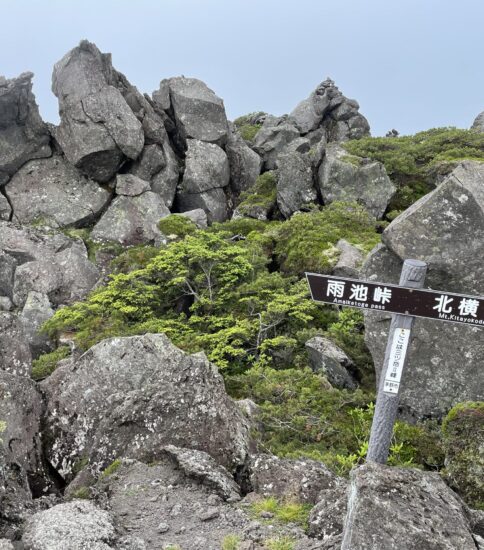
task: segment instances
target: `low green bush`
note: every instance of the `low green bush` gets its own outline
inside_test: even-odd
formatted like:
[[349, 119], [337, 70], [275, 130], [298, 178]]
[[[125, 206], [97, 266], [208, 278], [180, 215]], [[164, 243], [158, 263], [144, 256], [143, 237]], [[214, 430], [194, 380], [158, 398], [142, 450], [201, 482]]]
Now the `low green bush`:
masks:
[[70, 355], [70, 348], [67, 346], [61, 346], [53, 351], [42, 355], [37, 359], [33, 360], [32, 365], [31, 378], [37, 381], [43, 379], [51, 374], [56, 368], [59, 361], [66, 358]]

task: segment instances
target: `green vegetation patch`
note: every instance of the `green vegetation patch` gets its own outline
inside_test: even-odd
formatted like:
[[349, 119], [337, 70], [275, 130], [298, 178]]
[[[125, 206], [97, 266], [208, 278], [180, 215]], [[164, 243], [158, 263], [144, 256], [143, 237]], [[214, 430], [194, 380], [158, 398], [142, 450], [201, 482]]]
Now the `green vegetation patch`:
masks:
[[179, 214], [172, 214], [160, 220], [158, 227], [163, 234], [167, 236], [173, 235], [179, 238], [183, 238], [196, 232], [197, 228], [194, 222], [186, 216]]
[[357, 140], [351, 140], [343, 144], [346, 150], [352, 155], [374, 159], [383, 163], [389, 176], [399, 189], [389, 205], [389, 209], [401, 212], [435, 187], [435, 183], [438, 178], [447, 175], [461, 161], [465, 159], [484, 161], [484, 134], [462, 129], [450, 128], [436, 128], [409, 136], [395, 137], [368, 137]]
[[32, 368], [31, 377], [35, 380], [42, 380], [51, 374], [56, 368], [59, 361], [66, 358], [70, 355], [70, 348], [67, 346], [61, 346], [53, 351], [42, 355], [37, 359], [32, 362]]
[[222, 542], [222, 550], [238, 550], [240, 545], [241, 539], [238, 535], [232, 534], [228, 534], [230, 535], [225, 536]]
[[259, 175], [252, 187], [240, 194], [240, 203], [237, 208], [239, 212], [243, 214], [250, 211], [255, 207], [268, 211], [272, 210], [275, 206], [277, 197], [277, 179], [274, 171], [269, 171]]
[[112, 475], [117, 472], [122, 463], [121, 459], [115, 459], [112, 463], [105, 468], [101, 475], [101, 479], [109, 476]]
[[267, 113], [260, 112], [256, 113], [249, 113], [251, 114], [241, 116], [234, 120], [234, 124], [237, 128], [242, 137], [245, 141], [252, 142], [258, 132], [262, 126], [261, 124], [252, 124], [250, 121], [259, 116], [265, 115]]
[[253, 513], [255, 517], [264, 519], [264, 513], [270, 513], [274, 519], [282, 523], [292, 523], [297, 525], [306, 530], [308, 526], [309, 515], [312, 508], [310, 504], [305, 504], [293, 501], [283, 501], [279, 500], [274, 497], [270, 497], [264, 499], [258, 500], [253, 503], [251, 507]]
[[296, 544], [293, 538], [286, 536], [282, 536], [284, 537], [279, 537], [268, 539], [264, 541], [264, 547], [270, 550], [294, 550]]

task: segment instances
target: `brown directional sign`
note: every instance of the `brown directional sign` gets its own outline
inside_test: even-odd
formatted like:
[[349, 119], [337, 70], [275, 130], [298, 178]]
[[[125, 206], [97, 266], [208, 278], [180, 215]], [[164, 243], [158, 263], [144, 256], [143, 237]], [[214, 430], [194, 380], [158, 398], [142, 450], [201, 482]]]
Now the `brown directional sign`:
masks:
[[382, 311], [464, 324], [484, 326], [484, 297], [469, 296], [441, 291], [415, 289], [389, 284], [310, 273], [306, 274], [312, 297], [315, 301], [376, 311]]

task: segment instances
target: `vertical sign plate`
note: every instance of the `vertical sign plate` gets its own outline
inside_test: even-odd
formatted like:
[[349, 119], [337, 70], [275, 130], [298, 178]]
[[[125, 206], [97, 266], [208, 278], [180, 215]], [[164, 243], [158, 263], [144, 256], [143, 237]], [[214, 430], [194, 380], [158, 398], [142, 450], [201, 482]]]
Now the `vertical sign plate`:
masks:
[[385, 393], [398, 394], [405, 359], [410, 337], [410, 329], [398, 328], [395, 331], [390, 354], [387, 371], [385, 375], [384, 386], [383, 390]]

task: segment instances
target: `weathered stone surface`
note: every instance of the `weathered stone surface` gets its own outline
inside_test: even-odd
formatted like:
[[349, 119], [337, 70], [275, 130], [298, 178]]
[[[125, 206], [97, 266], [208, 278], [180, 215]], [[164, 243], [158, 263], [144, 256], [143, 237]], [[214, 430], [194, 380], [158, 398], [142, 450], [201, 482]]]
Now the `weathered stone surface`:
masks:
[[13, 308], [13, 304], [8, 296], [0, 296], [0, 311], [11, 311]]
[[[223, 102], [206, 84], [195, 78], [176, 77], [168, 79], [169, 94], [179, 136], [183, 141], [190, 138], [222, 145], [226, 142], [228, 131], [228, 125]], [[163, 95], [162, 105], [166, 103], [166, 95], [161, 88], [161, 93], [156, 96], [158, 102]]]
[[381, 218], [389, 202], [397, 189], [387, 176], [384, 166], [376, 161], [366, 161], [357, 157], [350, 157], [344, 149], [336, 144], [329, 144], [326, 148], [326, 154], [318, 172], [318, 182], [323, 200], [326, 204], [336, 201], [356, 201], [362, 203], [369, 212], [377, 218]]
[[109, 550], [115, 548], [116, 535], [110, 514], [86, 500], [77, 500], [67, 503], [59, 504], [47, 510], [36, 513], [28, 520], [22, 540], [25, 550]]
[[347, 484], [343, 481], [335, 487], [320, 493], [317, 504], [312, 509], [309, 516], [308, 526], [308, 534], [312, 537], [323, 540], [326, 544], [322, 548], [333, 547], [329, 545], [334, 544], [336, 549], [340, 550], [341, 546], [341, 539], [347, 512], [347, 503], [348, 497]]
[[132, 197], [140, 195], [146, 191], [149, 191], [151, 188], [149, 182], [131, 174], [118, 174], [116, 178], [116, 195], [123, 195]]
[[277, 163], [279, 155], [284, 152], [289, 144], [300, 137], [299, 132], [295, 126], [283, 120], [276, 126], [266, 126], [267, 119], [263, 126], [256, 135], [254, 142], [254, 149], [260, 155], [263, 160], [265, 170], [272, 170], [277, 168]]
[[162, 235], [157, 225], [160, 220], [170, 214], [170, 212], [158, 194], [149, 191], [137, 196], [119, 196], [114, 199], [108, 209], [95, 226], [90, 237], [95, 241], [107, 242], [105, 241], [117, 242], [123, 245], [134, 245], [146, 243], [152, 243]]
[[23, 324], [16, 314], [4, 312], [0, 314], [0, 371], [5, 371], [20, 376], [29, 376], [31, 369], [31, 362], [32, 358], [27, 338]]
[[320, 499], [321, 494], [329, 490], [333, 490], [339, 487], [344, 482], [330, 471], [324, 464], [308, 459], [301, 459], [297, 460], [282, 458], [271, 455], [257, 455], [251, 459], [251, 472], [250, 481], [255, 492], [266, 497], [273, 496], [286, 500], [312, 504], [316, 504]]
[[[431, 288], [474, 295], [484, 295], [482, 258], [484, 254], [484, 197], [482, 193], [482, 182], [484, 178], [484, 166], [478, 163], [464, 162], [438, 188], [421, 199], [390, 224], [382, 236], [385, 246], [375, 249], [364, 264], [362, 276], [371, 280], [393, 283], [398, 283], [400, 269], [404, 258], [415, 258], [430, 263], [425, 285]], [[417, 318], [400, 396], [400, 404], [404, 413], [413, 417], [442, 416], [456, 403], [469, 400], [484, 401], [484, 372], [475, 367], [484, 361], [483, 328]], [[377, 375], [381, 369], [389, 323], [388, 316], [368, 311], [365, 321], [365, 339], [374, 359]], [[454, 313], [459, 313], [458, 304], [451, 304]]]
[[23, 164], [32, 159], [47, 157], [52, 153], [49, 145], [50, 137], [47, 127], [41, 119], [32, 89], [33, 73], [23, 73], [17, 78], [9, 80], [0, 77], [0, 185], [4, 184]]
[[162, 334], [148, 334], [143, 336], [105, 340], [90, 349], [77, 361], [61, 366], [41, 384], [48, 401], [46, 421], [46, 436], [51, 438], [52, 444], [46, 451], [50, 461], [63, 477], [70, 479], [75, 462], [85, 456], [89, 457], [91, 471], [98, 472], [121, 454], [128, 457], [156, 459], [160, 448], [169, 444], [205, 451], [232, 472], [246, 463], [250, 428], [234, 402], [226, 395], [222, 378], [203, 354], [187, 355], [176, 347]]
[[88, 224], [96, 219], [111, 198], [111, 192], [84, 176], [61, 156], [53, 156], [47, 159], [33, 160], [24, 165], [12, 178], [5, 189], [13, 208], [15, 220], [21, 223], [30, 223], [35, 222], [54, 227], [62, 227], [71, 226], [80, 227]]
[[476, 547], [460, 500], [445, 484], [438, 474], [410, 469], [402, 469], [369, 463], [352, 471], [350, 493], [348, 505], [348, 515], [345, 523], [342, 550], [365, 550], [370, 549], [401, 550], [441, 550], [475, 550]]
[[308, 98], [299, 103], [289, 116], [297, 125], [300, 129], [301, 133], [305, 134], [317, 128], [321, 123], [330, 106], [331, 101], [336, 97], [342, 97], [341, 93], [331, 80], [327, 79], [320, 84], [311, 94]]
[[341, 239], [336, 243], [336, 248], [340, 250], [340, 255], [337, 263], [332, 272], [335, 275], [343, 277], [355, 278], [359, 278], [359, 269], [360, 269], [364, 259], [364, 255], [360, 250], [343, 239]]
[[341, 388], [356, 389], [357, 383], [352, 373], [356, 370], [353, 361], [348, 357], [346, 353], [337, 346], [328, 338], [317, 336], [307, 341], [305, 345], [308, 352], [310, 366], [313, 371], [323, 373], [333, 386]]
[[228, 185], [230, 177], [229, 162], [226, 154], [217, 144], [207, 143], [197, 140], [188, 140], [187, 144], [186, 163], [186, 167], [180, 192], [189, 194], [205, 192], [215, 188], [222, 188]]
[[0, 220], [9, 221], [11, 217], [12, 211], [9, 202], [5, 196], [1, 194], [0, 195]]
[[195, 223], [198, 228], [202, 229], [206, 228], [208, 224], [207, 219], [207, 215], [204, 210], [199, 208], [200, 209], [196, 209], [183, 212], [179, 215], [185, 216]]
[[262, 161], [259, 155], [249, 147], [241, 136], [232, 127], [226, 147], [226, 152], [228, 157], [230, 168], [230, 175], [231, 187], [237, 194], [246, 190], [254, 184], [260, 173]]
[[471, 127], [471, 129], [479, 132], [484, 132], [484, 111], [483, 111], [476, 117]]
[[206, 212], [208, 223], [221, 222], [227, 219], [229, 212], [227, 201], [227, 196], [222, 188], [216, 188], [205, 192], [199, 193], [180, 193], [177, 197], [177, 204], [178, 208], [181, 213], [198, 209], [202, 209]]
[[295, 212], [313, 202], [318, 198], [313, 184], [312, 169], [312, 163], [308, 154], [296, 153], [283, 154], [279, 156], [278, 165], [277, 192], [277, 204], [284, 217], [288, 218]]
[[10, 541], [11, 540], [5, 539], [0, 539], [0, 550], [15, 550], [14, 547]]
[[34, 360], [41, 354], [52, 350], [52, 345], [47, 335], [39, 332], [40, 329], [44, 322], [48, 320], [54, 313], [47, 295], [34, 291], [29, 293], [19, 318], [22, 325], [24, 334], [29, 346], [32, 357]]
[[117, 81], [118, 76], [112, 67], [110, 55], [101, 53], [95, 45], [84, 40], [75, 48], [66, 54], [54, 67], [52, 86], [54, 94], [58, 97], [61, 122], [55, 133], [56, 138], [69, 161], [87, 175], [100, 182], [108, 181], [114, 174], [125, 158], [136, 159], [141, 152], [144, 144], [143, 127], [130, 108], [119, 89], [113, 86]]

